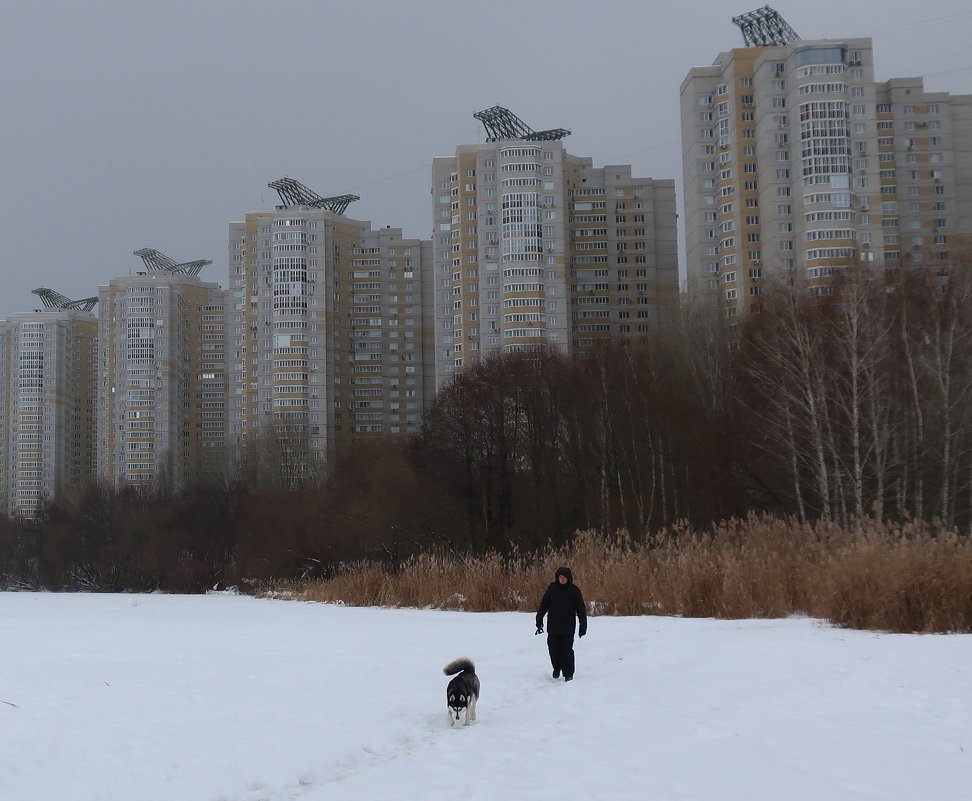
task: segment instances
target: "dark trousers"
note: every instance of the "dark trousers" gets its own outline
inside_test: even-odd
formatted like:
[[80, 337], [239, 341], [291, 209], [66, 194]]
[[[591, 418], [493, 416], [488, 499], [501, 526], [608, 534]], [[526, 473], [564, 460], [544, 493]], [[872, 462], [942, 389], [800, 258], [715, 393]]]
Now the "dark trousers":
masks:
[[573, 649], [574, 634], [562, 635], [548, 634], [547, 643], [552, 667], [561, 671], [565, 677], [572, 677], [575, 669], [575, 657]]

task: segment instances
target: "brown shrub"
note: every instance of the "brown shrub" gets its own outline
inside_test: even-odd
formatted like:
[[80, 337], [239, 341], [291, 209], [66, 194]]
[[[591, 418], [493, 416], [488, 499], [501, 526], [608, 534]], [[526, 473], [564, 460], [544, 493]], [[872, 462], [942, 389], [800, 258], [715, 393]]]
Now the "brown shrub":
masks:
[[775, 618], [800, 613], [825, 618], [842, 627], [907, 632], [972, 632], [972, 544], [967, 537], [929, 525], [896, 527], [873, 521], [859, 521], [850, 533], [831, 524], [801, 525], [796, 520], [753, 516], [724, 522], [702, 533], [686, 525], [662, 531], [644, 541], [634, 541], [623, 531], [607, 537], [592, 531], [577, 531], [569, 544], [559, 547], [551, 544], [537, 553], [492, 553], [476, 558], [427, 552], [410, 558], [394, 574], [370, 562], [348, 564], [335, 578], [276, 588], [270, 595], [364, 606], [427, 607], [473, 611], [532, 611], [558, 566], [569, 565], [593, 615], [665, 615], [725, 618]]
[[880, 532], [880, 536], [862, 535], [844, 546], [843, 552], [835, 556], [828, 577], [828, 590], [816, 612], [841, 626], [903, 632], [967, 632], [972, 630], [972, 546], [967, 538], [950, 531], [939, 534], [910, 526], [902, 530]]

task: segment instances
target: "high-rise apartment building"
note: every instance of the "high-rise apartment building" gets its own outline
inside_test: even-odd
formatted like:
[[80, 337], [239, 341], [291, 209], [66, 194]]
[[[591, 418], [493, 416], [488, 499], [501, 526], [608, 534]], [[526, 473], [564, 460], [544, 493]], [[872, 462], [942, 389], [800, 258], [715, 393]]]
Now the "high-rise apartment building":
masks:
[[678, 286], [674, 181], [632, 177], [630, 165], [594, 167], [592, 159], [569, 155], [560, 140], [570, 132], [562, 129], [534, 133], [506, 109], [498, 107], [474, 115], [487, 126], [486, 143], [458, 146], [454, 156], [434, 159], [432, 172], [435, 345], [435, 373], [437, 386], [485, 355], [547, 348], [572, 356], [582, 356], [607, 341], [631, 344], [647, 336], [677, 304]]
[[200, 268], [212, 262], [205, 260], [178, 264], [154, 250], [137, 251], [148, 269], [133, 276], [115, 278], [99, 290], [100, 323], [98, 461], [100, 476], [115, 486], [129, 485], [178, 489], [206, 470], [219, 468], [224, 457], [227, 399], [225, 341], [225, 290], [198, 277]]
[[96, 398], [97, 318], [90, 312], [98, 298], [72, 301], [46, 288], [34, 291], [43, 298], [46, 308], [13, 316], [0, 323], [0, 493], [3, 511], [10, 516], [35, 517], [44, 500], [94, 479], [96, 462]]
[[961, 254], [968, 253], [972, 228], [972, 96], [925, 92], [920, 77], [875, 82], [872, 40], [865, 38], [800, 40], [769, 7], [735, 19], [742, 29], [748, 46], [719, 54], [712, 66], [691, 69], [681, 86], [681, 101], [687, 278], [689, 293], [717, 292], [729, 318], [759, 309], [761, 293], [769, 281], [807, 286], [815, 294], [831, 294], [836, 276], [855, 269], [895, 269], [917, 264], [947, 266]]
[[356, 195], [322, 198], [298, 182], [284, 178], [269, 184], [280, 194], [281, 204], [271, 211], [250, 213], [229, 227], [230, 274], [229, 278], [228, 349], [233, 390], [229, 410], [230, 442], [239, 449], [271, 434], [282, 453], [294, 454], [299, 466], [306, 458], [323, 465], [336, 448], [364, 439], [417, 433], [425, 404], [432, 394], [430, 309], [430, 241], [404, 238], [400, 228], [372, 228], [371, 223], [349, 219], [344, 213]]

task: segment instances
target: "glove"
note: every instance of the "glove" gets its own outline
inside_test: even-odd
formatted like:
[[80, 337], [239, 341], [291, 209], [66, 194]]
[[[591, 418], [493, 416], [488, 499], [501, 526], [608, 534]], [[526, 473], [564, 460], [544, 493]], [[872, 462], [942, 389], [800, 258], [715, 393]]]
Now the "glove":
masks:
[[535, 635], [538, 635], [543, 633], [543, 627], [542, 625], [538, 625], [536, 630]]
[[586, 631], [584, 632], [579, 632], [579, 638], [583, 638], [585, 636], [586, 632]]

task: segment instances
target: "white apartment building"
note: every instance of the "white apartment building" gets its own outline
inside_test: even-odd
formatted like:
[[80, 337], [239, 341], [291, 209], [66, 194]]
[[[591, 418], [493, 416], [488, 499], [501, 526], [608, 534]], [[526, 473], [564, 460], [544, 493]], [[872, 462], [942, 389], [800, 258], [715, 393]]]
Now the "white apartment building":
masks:
[[100, 331], [98, 377], [98, 463], [100, 476], [116, 487], [130, 485], [179, 489], [203, 471], [220, 468], [226, 437], [225, 289], [175, 268], [148, 269], [133, 276], [115, 278], [99, 290]]
[[233, 392], [229, 402], [229, 439], [237, 450], [272, 434], [278, 446], [301, 464], [306, 460], [325, 466], [335, 449], [361, 440], [415, 433], [420, 429], [422, 413], [432, 393], [432, 374], [426, 363], [430, 340], [430, 241], [403, 237], [401, 228], [372, 228], [371, 223], [348, 218], [343, 212], [354, 196], [323, 200], [289, 178], [270, 184], [280, 191], [282, 204], [271, 211], [250, 213], [229, 227], [229, 295], [227, 351]]
[[90, 311], [68, 308], [47, 308], [12, 316], [0, 323], [0, 495], [3, 512], [10, 516], [35, 517], [44, 500], [84, 484], [95, 477], [96, 439], [96, 389], [97, 319]]
[[867, 38], [793, 40], [784, 45], [742, 47], [721, 53], [711, 66], [691, 69], [681, 85], [681, 104], [687, 277], [689, 293], [717, 293], [727, 318], [760, 309], [760, 296], [769, 281], [806, 286], [814, 294], [831, 294], [835, 278], [850, 269], [893, 270], [918, 264], [945, 269], [969, 248], [972, 225], [972, 96], [926, 92], [919, 77], [876, 82], [872, 42]]
[[454, 156], [434, 159], [432, 172], [435, 347], [435, 384], [440, 387], [456, 373], [488, 353], [513, 352], [548, 348], [566, 355], [582, 356], [607, 340], [631, 345], [649, 334], [677, 304], [678, 286], [674, 181], [632, 177], [630, 165], [594, 167], [591, 159], [569, 155], [560, 140], [503, 138], [457, 148]]

